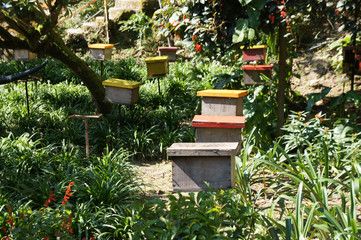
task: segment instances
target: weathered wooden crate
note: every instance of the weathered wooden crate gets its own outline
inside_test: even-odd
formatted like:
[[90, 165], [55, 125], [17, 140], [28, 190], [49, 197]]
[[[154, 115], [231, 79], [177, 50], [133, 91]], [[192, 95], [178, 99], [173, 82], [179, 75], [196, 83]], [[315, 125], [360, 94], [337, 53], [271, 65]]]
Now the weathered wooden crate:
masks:
[[36, 58], [37, 54], [35, 53], [33, 53], [25, 49], [14, 49], [14, 56], [15, 60], [21, 61], [34, 60]]
[[210, 188], [216, 188], [229, 189], [234, 187], [235, 181], [235, 155], [239, 152], [240, 144], [237, 142], [223, 142], [201, 143], [197, 142], [195, 143], [175, 143], [167, 149], [167, 155], [172, 161], [172, 172], [173, 190], [176, 191], [186, 191], [184, 192], [197, 191], [207, 189], [205, 182], [209, 184]]
[[237, 90], [215, 89], [209, 89], [207, 90], [197, 91], [197, 95], [202, 97], [201, 115], [224, 115], [239, 116], [243, 116], [243, 97], [247, 95], [247, 90]]
[[242, 47], [241, 47], [244, 61], [258, 61], [265, 60], [267, 45], [257, 45], [246, 48]]
[[92, 44], [88, 45], [88, 47], [90, 50], [90, 58], [96, 60], [110, 60], [112, 55], [112, 49], [114, 46], [114, 44], [108, 44], [98, 43], [96, 44]]
[[344, 73], [351, 74], [351, 73], [354, 67], [354, 73], [360, 75], [361, 75], [361, 61], [358, 61], [356, 56], [361, 54], [361, 46], [346, 46], [348, 47], [343, 47], [342, 51], [343, 55], [343, 71]]
[[160, 56], [168, 56], [168, 60], [169, 62], [173, 62], [176, 61], [177, 54], [176, 56], [176, 54], [179, 49], [177, 48], [179, 47], [158, 47], [159, 55]]
[[271, 79], [272, 77], [272, 73], [273, 65], [245, 65], [241, 67], [244, 72], [244, 80], [243, 84], [246, 85], [262, 84], [266, 84], [266, 82], [262, 81], [261, 78], [261, 73]]
[[105, 86], [105, 101], [112, 103], [126, 105], [132, 105], [136, 103], [138, 101], [139, 97], [139, 88], [142, 84], [140, 82], [130, 81], [118, 79], [110, 79], [106, 80], [101, 83]]
[[195, 115], [192, 121], [192, 127], [196, 127], [196, 142], [239, 142], [242, 140], [241, 129], [245, 127], [245, 117], [241, 116], [226, 116], [218, 115], [220, 116], [212, 115]]
[[152, 77], [155, 76], [162, 76], [167, 74], [168, 72], [168, 56], [158, 56], [156, 57], [149, 57], [145, 59], [145, 60], [147, 67], [147, 72], [148, 76]]

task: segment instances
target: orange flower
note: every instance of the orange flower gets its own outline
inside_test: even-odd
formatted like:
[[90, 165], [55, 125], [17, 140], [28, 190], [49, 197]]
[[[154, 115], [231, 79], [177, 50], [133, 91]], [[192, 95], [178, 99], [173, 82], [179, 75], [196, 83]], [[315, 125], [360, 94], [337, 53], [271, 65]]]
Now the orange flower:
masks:
[[286, 12], [285, 11], [281, 11], [281, 14], [283, 18], [286, 18]]
[[186, 19], [186, 15], [184, 13], [183, 17], [184, 21]]
[[67, 187], [67, 188], [66, 192], [64, 196], [64, 200], [62, 201], [62, 205], [66, 205], [70, 197], [71, 196], [74, 194], [70, 193], [71, 191], [71, 185], [74, 184], [74, 180], [72, 183], [71, 181]]

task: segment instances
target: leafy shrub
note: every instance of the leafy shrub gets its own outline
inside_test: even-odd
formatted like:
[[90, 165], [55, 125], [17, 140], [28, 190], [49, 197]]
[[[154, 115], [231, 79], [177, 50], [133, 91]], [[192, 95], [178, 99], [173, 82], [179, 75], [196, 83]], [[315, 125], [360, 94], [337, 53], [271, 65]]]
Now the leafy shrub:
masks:
[[240, 198], [232, 191], [209, 192], [202, 191], [197, 194], [191, 193], [187, 196], [180, 194], [176, 196], [172, 195], [167, 196], [168, 204], [160, 200], [152, 200], [145, 203], [140, 209], [138, 222], [134, 225], [135, 233], [133, 239], [153, 239], [166, 238], [181, 239], [186, 238], [209, 239], [217, 238], [218, 239], [227, 239], [240, 237], [245, 238], [257, 235], [253, 232], [255, 225], [259, 218], [259, 214], [251, 211], [248, 205], [240, 200]]

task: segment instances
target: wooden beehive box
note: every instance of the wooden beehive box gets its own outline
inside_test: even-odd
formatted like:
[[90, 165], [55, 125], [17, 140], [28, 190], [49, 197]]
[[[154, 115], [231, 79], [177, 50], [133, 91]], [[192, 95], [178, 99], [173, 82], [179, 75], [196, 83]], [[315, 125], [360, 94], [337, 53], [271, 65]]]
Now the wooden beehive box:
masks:
[[244, 61], [261, 61], [265, 60], [267, 45], [257, 45], [246, 48], [242, 47], [241, 47]]
[[241, 129], [245, 127], [245, 121], [246, 123], [245, 117], [241, 116], [234, 116], [200, 115], [195, 115], [192, 121], [192, 127], [196, 127], [196, 141], [199, 142], [240, 142], [242, 138]]
[[193, 191], [198, 191], [207, 189], [205, 182], [207, 182], [211, 188], [216, 188], [229, 189], [234, 187], [235, 181], [235, 155], [239, 152], [240, 144], [237, 142], [214, 142], [210, 143], [202, 142], [197, 142], [195, 143], [175, 143], [167, 149], [167, 155], [172, 161], [172, 174], [173, 190], [186, 192]]
[[112, 49], [114, 46], [114, 44], [108, 44], [99, 43], [95, 44], [91, 44], [87, 46], [90, 50], [90, 58], [96, 60], [102, 60], [102, 61], [106, 60], [110, 60], [112, 55]]
[[168, 56], [158, 56], [156, 57], [149, 57], [145, 59], [145, 60], [147, 67], [147, 72], [148, 76], [152, 77], [153, 76], [162, 76], [167, 74], [168, 72]]
[[140, 82], [130, 81], [118, 79], [109, 79], [107, 80], [102, 82], [103, 86], [105, 86], [105, 101], [112, 103], [126, 105], [132, 105], [136, 103], [138, 101], [139, 97], [139, 88], [142, 84]]
[[160, 56], [166, 56], [170, 57], [168, 59], [169, 62], [172, 62], [176, 61], [177, 54], [176, 56], [176, 54], [178, 50], [178, 47], [158, 47], [159, 55]]
[[361, 54], [361, 46], [346, 46], [348, 47], [343, 47], [342, 51], [343, 55], [343, 73], [351, 74], [352, 70], [353, 67], [355, 71], [353, 72], [356, 74], [361, 74], [360, 63], [361, 62], [356, 60], [356, 56], [357, 54]]
[[245, 65], [241, 67], [244, 72], [244, 80], [243, 84], [245, 85], [264, 84], [265, 84], [265, 82], [261, 80], [261, 73], [265, 75], [267, 77], [271, 79], [272, 75], [272, 73], [273, 65]]
[[15, 60], [21, 61], [34, 60], [36, 57], [37, 56], [36, 53], [33, 53], [25, 49], [14, 49], [14, 56]]
[[206, 89], [208, 90], [197, 91], [197, 96], [202, 96], [202, 104], [201, 108], [202, 110], [201, 115], [224, 115], [239, 116], [243, 116], [243, 97], [247, 95], [247, 90], [238, 90], [216, 89]]

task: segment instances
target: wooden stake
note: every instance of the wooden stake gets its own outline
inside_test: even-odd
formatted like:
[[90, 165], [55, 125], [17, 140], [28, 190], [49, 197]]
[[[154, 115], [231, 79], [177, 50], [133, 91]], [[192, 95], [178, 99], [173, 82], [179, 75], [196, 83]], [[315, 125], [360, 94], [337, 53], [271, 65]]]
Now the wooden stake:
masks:
[[85, 132], [86, 148], [86, 156], [89, 157], [90, 151], [89, 147], [89, 143], [88, 126], [88, 119], [91, 118], [96, 118], [96, 119], [102, 116], [102, 114], [97, 114], [99, 115], [72, 115], [68, 117], [71, 118], [80, 118], [84, 119], [85, 123]]
[[28, 118], [30, 115], [29, 104], [29, 100], [28, 87], [28, 83], [27, 85], [28, 81], [26, 80], [25, 79], [25, 84], [26, 96], [26, 100], [27, 108]]
[[106, 43], [109, 44], [109, 29], [108, 14], [108, 0], [104, 0], [104, 7], [105, 21], [105, 25], [106, 39]]

